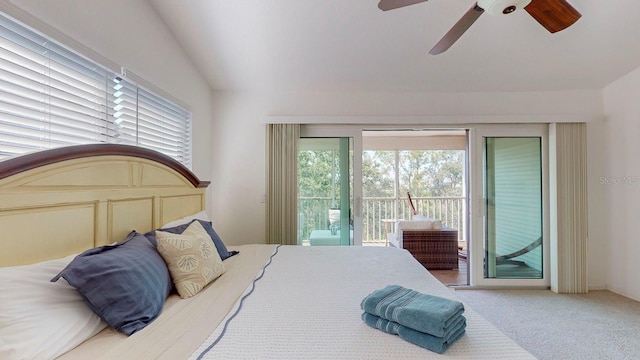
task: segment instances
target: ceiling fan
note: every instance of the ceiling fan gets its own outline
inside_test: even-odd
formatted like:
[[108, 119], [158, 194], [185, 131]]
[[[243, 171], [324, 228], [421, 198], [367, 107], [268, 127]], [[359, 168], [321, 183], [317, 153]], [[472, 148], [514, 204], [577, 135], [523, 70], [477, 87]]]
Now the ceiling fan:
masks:
[[[581, 14], [565, 0], [478, 0], [458, 21], [428, 53], [435, 55], [442, 53], [451, 47], [471, 26], [485, 11], [493, 15], [510, 14], [518, 9], [523, 8], [537, 21], [550, 32], [553, 33], [560, 31], [570, 26], [580, 18]], [[385, 11], [394, 9], [427, 1], [428, 0], [380, 0], [378, 6], [381, 10]]]

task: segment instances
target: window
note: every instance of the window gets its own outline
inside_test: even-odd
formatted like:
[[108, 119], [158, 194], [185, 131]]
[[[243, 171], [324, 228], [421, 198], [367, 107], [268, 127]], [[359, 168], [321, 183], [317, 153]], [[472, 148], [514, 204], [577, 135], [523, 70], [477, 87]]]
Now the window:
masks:
[[191, 139], [191, 115], [189, 111], [161, 96], [132, 82], [101, 65], [24, 26], [0, 13], [0, 99], [0, 159], [36, 150], [87, 143], [115, 143], [141, 146], [164, 153], [187, 166], [191, 165], [190, 143]]
[[189, 112], [177, 105], [155, 94], [120, 77], [114, 77], [112, 80], [113, 110], [112, 116], [113, 132], [110, 137], [117, 143], [136, 145], [152, 149], [172, 157], [190, 167], [190, 141], [191, 133], [190, 120], [191, 116]]

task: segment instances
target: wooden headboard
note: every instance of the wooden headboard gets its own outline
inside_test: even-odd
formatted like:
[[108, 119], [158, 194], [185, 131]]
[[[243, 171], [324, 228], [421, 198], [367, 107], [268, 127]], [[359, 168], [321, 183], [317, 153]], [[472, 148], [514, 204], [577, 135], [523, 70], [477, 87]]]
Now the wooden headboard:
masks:
[[53, 149], [8, 159], [0, 162], [0, 267], [33, 263], [62, 257], [81, 252], [87, 249], [121, 240], [131, 231], [145, 232], [159, 227], [166, 223], [205, 209], [205, 191], [209, 183], [201, 181], [188, 169], [169, 157], [151, 150], [133, 146], [108, 144], [92, 144]]

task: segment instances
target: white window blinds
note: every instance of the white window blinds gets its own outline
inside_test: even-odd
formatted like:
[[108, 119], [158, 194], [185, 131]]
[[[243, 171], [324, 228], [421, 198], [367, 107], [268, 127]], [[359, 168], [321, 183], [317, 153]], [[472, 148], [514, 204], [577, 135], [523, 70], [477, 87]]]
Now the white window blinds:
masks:
[[183, 163], [188, 164], [190, 160], [190, 136], [191, 132], [190, 121], [184, 121], [190, 119], [190, 113], [179, 106], [155, 94], [124, 79], [117, 77], [113, 81], [114, 112], [115, 134], [118, 143], [133, 144], [152, 149], [170, 156]]
[[36, 150], [70, 145], [101, 142], [130, 144], [150, 148], [170, 156], [190, 167], [191, 113], [170, 101], [121, 77], [97, 63], [69, 50], [46, 37], [0, 14], [0, 159]]

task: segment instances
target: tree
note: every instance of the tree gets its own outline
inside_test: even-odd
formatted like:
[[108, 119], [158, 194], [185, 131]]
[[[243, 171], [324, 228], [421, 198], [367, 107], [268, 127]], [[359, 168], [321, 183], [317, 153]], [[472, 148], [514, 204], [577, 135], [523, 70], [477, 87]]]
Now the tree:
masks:
[[[399, 152], [399, 162], [398, 167], [400, 184], [399, 195], [403, 196], [407, 191], [418, 197], [443, 197], [462, 196], [462, 189], [464, 158], [464, 150], [408, 150]], [[395, 197], [395, 151], [363, 151], [363, 196], [368, 197]]]
[[363, 151], [363, 157], [362, 176], [363, 196], [368, 197], [394, 197], [395, 169], [394, 151]]
[[298, 189], [300, 197], [327, 197], [331, 196], [332, 178], [332, 156], [331, 151], [323, 151], [307, 150], [298, 152]]
[[460, 150], [413, 150], [409, 151], [401, 151], [399, 158], [400, 189], [401, 193], [411, 192], [414, 197], [445, 197], [462, 196], [463, 167], [464, 163], [464, 151]]

